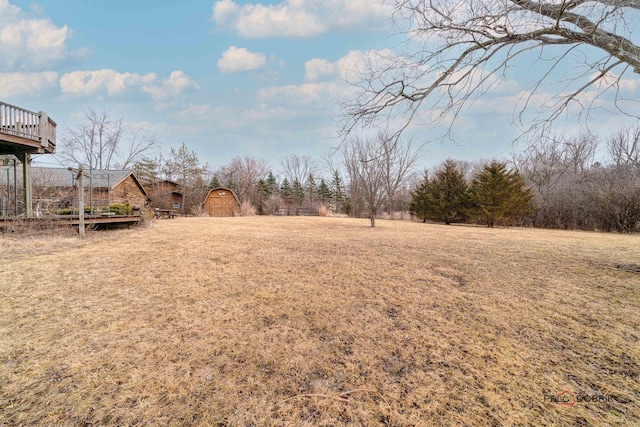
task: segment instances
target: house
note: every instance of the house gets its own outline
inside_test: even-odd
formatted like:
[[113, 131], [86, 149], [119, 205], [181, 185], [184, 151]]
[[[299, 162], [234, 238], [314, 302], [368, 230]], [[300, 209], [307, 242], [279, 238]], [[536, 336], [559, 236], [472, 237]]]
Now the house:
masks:
[[235, 192], [229, 188], [220, 187], [209, 190], [202, 204], [205, 213], [209, 216], [219, 217], [228, 216], [235, 216], [240, 209], [240, 202]]
[[[148, 193], [132, 170], [94, 170], [84, 180], [85, 193], [84, 198], [85, 206], [96, 209], [105, 208], [114, 204], [125, 204], [137, 208], [144, 208], [148, 200]], [[55, 201], [61, 207], [77, 206], [78, 201], [76, 174], [68, 169], [56, 168], [32, 167], [34, 200], [49, 202]]]
[[184, 197], [179, 184], [170, 180], [163, 180], [152, 183], [147, 189], [151, 206], [160, 209], [182, 211]]

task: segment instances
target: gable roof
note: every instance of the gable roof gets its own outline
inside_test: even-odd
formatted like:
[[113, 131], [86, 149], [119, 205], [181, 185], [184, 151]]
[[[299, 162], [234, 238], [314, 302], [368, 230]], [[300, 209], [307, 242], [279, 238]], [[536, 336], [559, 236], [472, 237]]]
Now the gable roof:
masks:
[[[70, 187], [75, 185], [75, 180], [76, 174], [68, 169], [58, 168], [33, 167], [32, 172], [33, 184], [49, 187]], [[90, 186], [97, 189], [104, 188], [108, 188], [112, 189], [131, 175], [137, 185], [146, 196], [148, 195], [146, 190], [132, 170], [92, 170], [90, 179], [85, 179], [86, 188]]]

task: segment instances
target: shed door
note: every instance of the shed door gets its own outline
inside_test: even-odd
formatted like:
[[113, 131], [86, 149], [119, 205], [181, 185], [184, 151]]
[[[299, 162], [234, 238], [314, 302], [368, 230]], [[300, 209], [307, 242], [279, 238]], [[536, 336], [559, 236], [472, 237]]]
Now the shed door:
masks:
[[215, 192], [210, 196], [208, 212], [209, 216], [234, 216], [235, 208], [235, 200], [233, 196], [230, 192], [221, 190]]

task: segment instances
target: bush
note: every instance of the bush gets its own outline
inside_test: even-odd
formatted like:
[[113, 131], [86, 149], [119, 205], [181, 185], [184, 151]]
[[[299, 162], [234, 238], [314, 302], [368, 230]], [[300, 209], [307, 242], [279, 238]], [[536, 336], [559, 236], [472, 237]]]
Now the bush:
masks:
[[280, 209], [285, 206], [284, 199], [278, 195], [272, 194], [268, 199], [264, 201], [263, 205], [262, 214], [267, 215], [272, 215], [276, 213]]
[[133, 211], [133, 207], [131, 205], [127, 204], [113, 204], [109, 206], [108, 212], [114, 213], [117, 215], [132, 215]]
[[258, 213], [255, 207], [251, 202], [247, 201], [241, 203], [239, 212], [238, 213], [239, 216], [254, 216]]
[[[64, 208], [56, 211], [57, 216], [58, 215], [75, 215], [79, 214], [79, 210], [76, 208]], [[84, 208], [85, 214], [89, 214], [91, 213], [91, 209], [90, 207], [86, 207]]]

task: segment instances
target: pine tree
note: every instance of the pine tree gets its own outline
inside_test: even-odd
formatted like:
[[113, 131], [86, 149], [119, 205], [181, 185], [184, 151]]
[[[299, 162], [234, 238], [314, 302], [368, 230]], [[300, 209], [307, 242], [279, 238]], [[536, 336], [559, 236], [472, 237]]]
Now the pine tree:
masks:
[[284, 201], [285, 205], [285, 206], [289, 206], [291, 203], [292, 193], [292, 189], [290, 184], [287, 178], [285, 177], [282, 182], [280, 190], [280, 194]]
[[319, 185], [318, 188], [318, 195], [322, 204], [325, 205], [327, 201], [331, 199], [332, 195], [332, 193], [329, 187], [326, 183], [324, 179], [322, 177]]
[[430, 219], [445, 222], [445, 224], [463, 220], [469, 203], [468, 186], [461, 171], [457, 167], [454, 161], [449, 159], [442, 166], [436, 173], [427, 192], [427, 200]]
[[313, 204], [314, 200], [317, 198], [318, 192], [317, 186], [315, 178], [311, 172], [310, 172], [307, 179], [305, 187], [306, 197], [310, 204]]
[[291, 187], [291, 194], [293, 201], [297, 206], [301, 206], [304, 201], [305, 197], [305, 193], [304, 189], [302, 185], [298, 179], [295, 179]]
[[171, 148], [169, 157], [165, 162], [163, 169], [164, 174], [168, 179], [177, 181], [181, 188], [183, 199], [181, 210], [182, 215], [188, 212], [185, 205], [198, 206], [203, 196], [199, 193], [200, 183], [203, 174], [207, 169], [207, 165], [201, 165], [196, 153], [188, 148], [184, 141], [178, 149]]
[[270, 197], [271, 193], [268, 182], [263, 179], [259, 179], [256, 185], [255, 197], [254, 202], [256, 203], [256, 207], [259, 215], [264, 215], [264, 209], [265, 201]]
[[133, 165], [133, 169], [138, 179], [146, 186], [151, 185], [159, 179], [161, 159], [153, 159], [145, 157], [138, 161]]
[[409, 213], [418, 218], [423, 222], [430, 218], [429, 203], [428, 201], [431, 184], [427, 171], [425, 171], [423, 179], [417, 188], [411, 192], [411, 196], [412, 200], [409, 206]]
[[486, 223], [487, 227], [493, 227], [498, 221], [510, 221], [531, 211], [533, 198], [530, 189], [526, 188], [524, 181], [517, 171], [509, 172], [504, 162], [493, 161], [488, 164], [475, 176], [470, 189], [470, 194], [472, 206], [471, 214]]
[[335, 209], [337, 210], [339, 206], [344, 204], [345, 200], [345, 190], [343, 181], [341, 176], [338, 170], [334, 169], [332, 172], [332, 179], [330, 189], [332, 196], [334, 200]]
[[221, 187], [221, 185], [217, 175], [214, 175], [211, 179], [209, 185], [209, 189], [212, 189]]
[[269, 197], [270, 196], [277, 193], [278, 191], [278, 185], [276, 177], [273, 174], [270, 170], [266, 181], [269, 193]]

